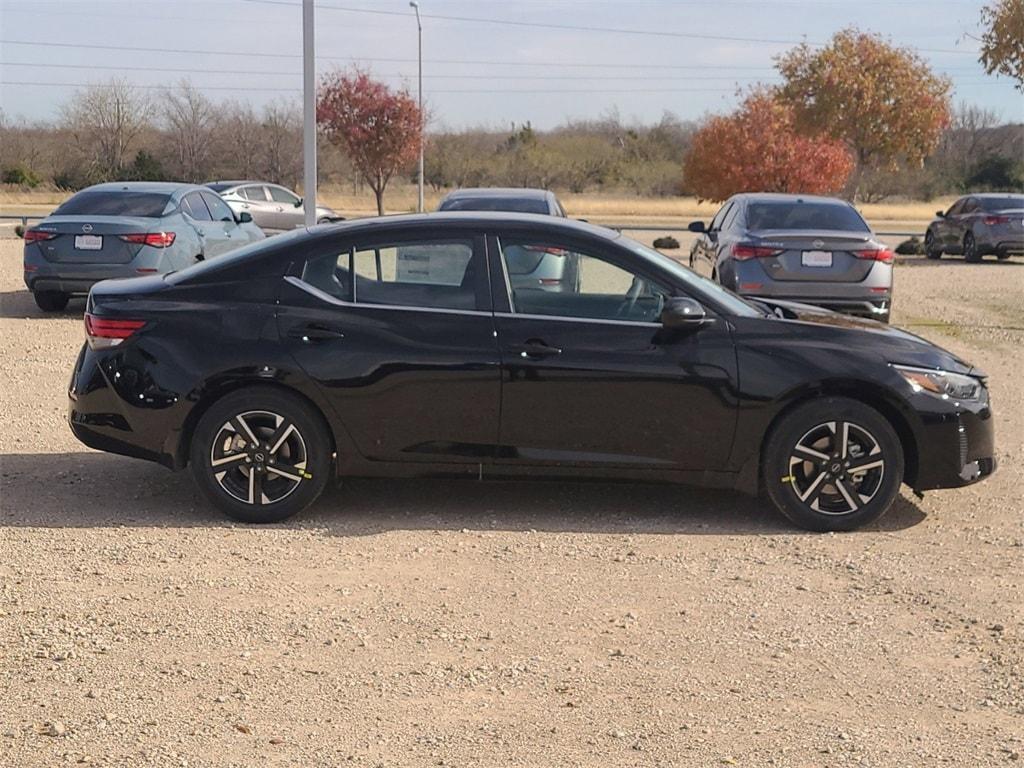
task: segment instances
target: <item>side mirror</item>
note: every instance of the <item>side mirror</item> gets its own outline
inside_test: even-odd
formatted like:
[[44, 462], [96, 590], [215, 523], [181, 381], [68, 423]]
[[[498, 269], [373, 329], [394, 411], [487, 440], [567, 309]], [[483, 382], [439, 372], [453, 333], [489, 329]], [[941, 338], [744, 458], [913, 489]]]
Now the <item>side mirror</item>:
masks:
[[298, 208], [302, 206], [304, 201], [304, 198], [300, 198], [295, 202], [294, 207]]
[[703, 324], [707, 318], [706, 313], [702, 305], [694, 299], [686, 297], [674, 297], [667, 300], [661, 314], [661, 324], [668, 329], [694, 328]]
[[237, 214], [237, 222], [240, 224], [251, 223], [253, 220], [253, 216], [248, 212], [244, 211]]
[[940, 210], [936, 212], [936, 216], [940, 218], [945, 218], [946, 215], [944, 211]]
[[689, 224], [687, 228], [690, 232], [703, 233], [707, 231], [705, 225], [703, 221], [694, 221]]

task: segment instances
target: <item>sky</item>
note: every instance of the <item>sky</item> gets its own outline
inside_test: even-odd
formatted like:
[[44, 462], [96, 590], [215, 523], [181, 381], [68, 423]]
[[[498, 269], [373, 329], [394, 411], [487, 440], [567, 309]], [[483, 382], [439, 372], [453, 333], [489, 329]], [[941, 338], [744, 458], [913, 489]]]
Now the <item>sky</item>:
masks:
[[[627, 122], [653, 123], [667, 111], [687, 120], [731, 110], [739, 92], [758, 82], [778, 82], [772, 58], [801, 41], [820, 44], [848, 25], [880, 33], [898, 44], [915, 48], [938, 71], [954, 82], [954, 101], [994, 109], [1004, 121], [1024, 122], [1024, 99], [1009, 79], [986, 75], [977, 60], [981, 0], [622, 0], [615, 2], [572, 0], [421, 0], [425, 97], [433, 128], [501, 127], [528, 122], [543, 130], [573, 119], [597, 118], [614, 110]], [[7, 119], [53, 120], [77, 87], [118, 77], [152, 91], [187, 78], [213, 100], [247, 101], [258, 107], [271, 101], [301, 99], [301, 0], [0, 0], [0, 106]], [[392, 85], [416, 91], [417, 32], [414, 12], [406, 0], [316, 0], [316, 61], [320, 72], [358, 65]]]

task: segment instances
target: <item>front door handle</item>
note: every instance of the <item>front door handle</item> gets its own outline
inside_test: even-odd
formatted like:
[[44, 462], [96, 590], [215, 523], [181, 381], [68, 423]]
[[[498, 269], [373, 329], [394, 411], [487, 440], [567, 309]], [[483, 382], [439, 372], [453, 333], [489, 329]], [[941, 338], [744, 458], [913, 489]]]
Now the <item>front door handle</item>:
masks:
[[344, 338], [344, 333], [337, 329], [322, 325], [316, 324], [310, 324], [297, 327], [288, 332], [288, 336], [309, 343], [320, 341], [342, 339]]
[[561, 348], [550, 346], [539, 340], [529, 340], [522, 345], [513, 347], [513, 351], [517, 352], [520, 357], [526, 359], [540, 359], [559, 355], [563, 352]]

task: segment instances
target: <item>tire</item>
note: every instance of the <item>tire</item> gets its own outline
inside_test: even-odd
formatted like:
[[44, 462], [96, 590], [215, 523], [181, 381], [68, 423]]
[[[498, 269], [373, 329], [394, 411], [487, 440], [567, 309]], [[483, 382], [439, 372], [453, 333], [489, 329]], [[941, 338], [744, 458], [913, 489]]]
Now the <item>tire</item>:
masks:
[[[762, 460], [762, 477], [767, 494], [777, 509], [792, 522], [805, 529], [822, 532], [854, 530], [881, 517], [895, 501], [903, 478], [904, 458], [901, 444], [892, 426], [878, 411], [858, 401], [842, 397], [821, 397], [800, 405], [782, 417], [771, 431], [764, 445]], [[852, 477], [845, 466], [849, 462], [866, 466], [863, 471]], [[843, 455], [842, 435], [848, 435], [845, 459]], [[838, 482], [831, 482], [838, 467]]]
[[1008, 252], [998, 252], [996, 255], [998, 260], [1003, 261], [1008, 260], [1012, 255]]
[[965, 260], [970, 263], [979, 263], [982, 259], [982, 255], [978, 249], [974, 235], [970, 231], [964, 236], [963, 247], [963, 251]]
[[332, 466], [330, 438], [320, 414], [302, 399], [289, 393], [266, 387], [254, 387], [233, 392], [216, 401], [198, 421], [190, 448], [191, 471], [197, 484], [207, 498], [226, 515], [241, 522], [262, 524], [282, 521], [304, 510], [320, 496], [328, 481]]
[[941, 258], [943, 254], [942, 249], [936, 247], [935, 240], [933, 232], [929, 230], [926, 233], [924, 246], [926, 258], [934, 260], [942, 259]]
[[33, 297], [37, 306], [42, 310], [48, 312], [55, 312], [64, 310], [69, 302], [71, 296], [66, 293], [55, 291], [34, 291]]

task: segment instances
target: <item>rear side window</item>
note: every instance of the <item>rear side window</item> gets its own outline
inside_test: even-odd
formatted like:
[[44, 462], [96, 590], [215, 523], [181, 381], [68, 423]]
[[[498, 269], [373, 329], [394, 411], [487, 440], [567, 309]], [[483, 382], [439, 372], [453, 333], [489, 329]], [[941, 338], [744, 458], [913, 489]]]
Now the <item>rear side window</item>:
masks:
[[508, 198], [482, 197], [480, 198], [458, 198], [444, 201], [440, 207], [440, 211], [483, 211], [549, 214], [548, 201], [525, 198]]
[[747, 228], [751, 230], [808, 230], [869, 231], [867, 224], [852, 207], [838, 203], [792, 202], [752, 202], [747, 207]]
[[130, 216], [155, 218], [161, 216], [169, 200], [169, 194], [146, 192], [138, 192], [126, 190], [90, 190], [86, 189], [76, 194], [56, 209], [53, 215], [85, 215]]
[[1019, 210], [1024, 209], [1024, 196], [1004, 196], [1006, 197], [984, 198], [979, 198], [978, 200], [982, 209], [987, 212], [996, 212], [1008, 210]]
[[241, 189], [240, 194], [242, 197], [251, 201], [260, 201], [265, 202], [267, 199], [263, 186], [249, 186]]
[[196, 221], [211, 221], [212, 217], [208, 209], [201, 196], [197, 192], [193, 192], [186, 195], [181, 202], [181, 207], [183, 211]]
[[299, 197], [289, 191], [279, 187], [274, 187], [272, 186], [268, 188], [273, 201], [294, 205], [298, 202]]

